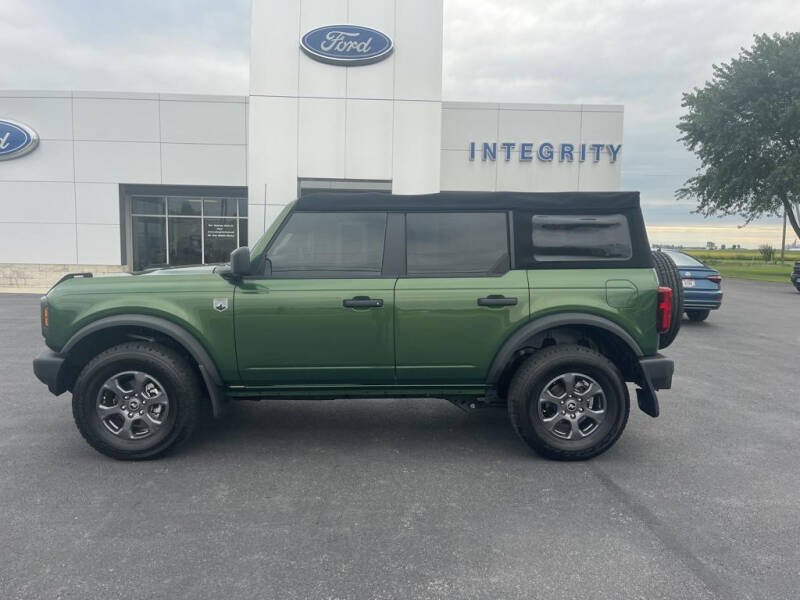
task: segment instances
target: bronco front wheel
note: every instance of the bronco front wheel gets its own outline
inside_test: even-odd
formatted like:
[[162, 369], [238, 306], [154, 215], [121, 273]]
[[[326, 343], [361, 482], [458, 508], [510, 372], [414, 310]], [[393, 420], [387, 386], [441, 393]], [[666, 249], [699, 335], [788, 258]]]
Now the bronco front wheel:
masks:
[[135, 460], [154, 458], [189, 437], [197, 421], [199, 405], [202, 395], [197, 376], [183, 357], [172, 349], [156, 344], [141, 342], [128, 342], [109, 348], [90, 361], [82, 370], [76, 382], [73, 394], [73, 414], [79, 431], [90, 445], [101, 453], [116, 459]]
[[612, 446], [620, 436], [627, 422], [629, 411], [629, 395], [623, 379], [617, 368], [605, 356], [587, 347], [575, 345], [560, 345], [541, 350], [530, 357], [516, 372], [511, 383], [508, 396], [508, 407], [511, 423], [518, 435], [534, 450], [545, 457], [558, 460], [584, 460], [600, 454]]

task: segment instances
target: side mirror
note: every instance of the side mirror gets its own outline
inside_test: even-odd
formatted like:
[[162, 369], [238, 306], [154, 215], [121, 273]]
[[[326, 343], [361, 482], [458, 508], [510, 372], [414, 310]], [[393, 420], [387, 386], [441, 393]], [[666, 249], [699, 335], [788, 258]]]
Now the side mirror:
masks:
[[233, 277], [239, 278], [250, 275], [251, 269], [250, 251], [248, 247], [241, 247], [231, 252], [230, 272]]
[[272, 276], [272, 263], [270, 259], [265, 257], [264, 260], [264, 276], [268, 278]]

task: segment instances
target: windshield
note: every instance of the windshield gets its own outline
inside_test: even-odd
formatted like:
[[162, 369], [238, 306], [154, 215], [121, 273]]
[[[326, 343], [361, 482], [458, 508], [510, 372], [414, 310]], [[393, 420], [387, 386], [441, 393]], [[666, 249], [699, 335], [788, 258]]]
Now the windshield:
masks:
[[699, 261], [686, 254], [680, 252], [670, 251], [664, 251], [664, 253], [670, 256], [678, 267], [703, 267], [704, 265]]

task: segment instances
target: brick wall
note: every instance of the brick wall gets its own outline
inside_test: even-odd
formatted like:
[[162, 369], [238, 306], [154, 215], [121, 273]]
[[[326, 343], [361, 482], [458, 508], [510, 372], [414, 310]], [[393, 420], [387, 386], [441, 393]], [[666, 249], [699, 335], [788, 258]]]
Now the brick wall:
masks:
[[46, 290], [65, 274], [72, 272], [91, 272], [96, 275], [128, 271], [126, 266], [110, 265], [43, 264], [4, 263], [0, 263], [0, 291], [10, 288], [38, 290]]

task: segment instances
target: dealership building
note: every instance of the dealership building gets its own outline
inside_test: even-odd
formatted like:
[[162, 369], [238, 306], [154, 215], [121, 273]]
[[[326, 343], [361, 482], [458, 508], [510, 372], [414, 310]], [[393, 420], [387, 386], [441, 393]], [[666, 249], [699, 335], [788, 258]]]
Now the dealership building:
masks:
[[442, 99], [443, 0], [252, 0], [249, 96], [228, 96], [58, 91], [0, 91], [0, 287], [43, 288], [68, 271], [108, 272], [138, 270], [157, 266], [225, 262], [232, 249], [255, 241], [288, 202], [317, 189], [378, 190], [400, 194], [423, 194], [442, 190], [595, 191], [619, 189], [622, 154], [623, 107], [601, 105], [519, 104], [449, 101]]

